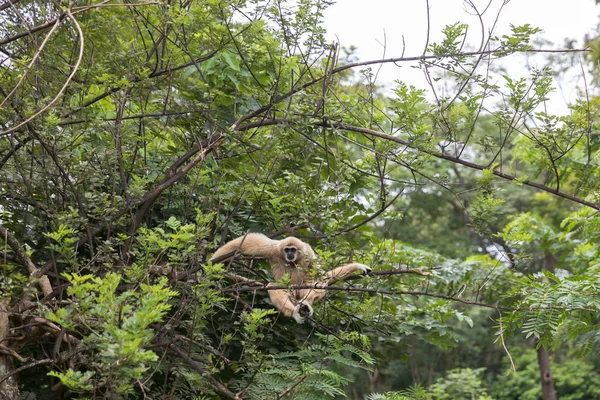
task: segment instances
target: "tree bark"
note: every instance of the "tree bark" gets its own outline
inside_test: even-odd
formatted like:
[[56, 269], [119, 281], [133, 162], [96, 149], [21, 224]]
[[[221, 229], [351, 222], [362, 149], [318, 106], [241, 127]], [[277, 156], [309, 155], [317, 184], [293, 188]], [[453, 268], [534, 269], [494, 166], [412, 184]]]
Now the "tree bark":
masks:
[[542, 400], [556, 400], [556, 393], [555, 393], [553, 377], [551, 371], [549, 352], [540, 347], [537, 351], [537, 355], [540, 372], [542, 388]]
[[[542, 400], [556, 400], [556, 395], [554, 385], [553, 376], [551, 372], [550, 357], [550, 353], [541, 346], [537, 351], [537, 356], [540, 373], [542, 388]], [[546, 253], [544, 263], [544, 268], [553, 274], [555, 271], [555, 261], [554, 256], [550, 253]], [[537, 348], [537, 339], [534, 343]]]
[[[0, 384], [0, 392], [2, 400], [19, 400], [21, 397], [18, 387], [18, 383], [15, 375], [3, 380]], [[0, 344], [8, 346], [9, 326], [8, 309], [4, 303], [0, 302]], [[11, 356], [0, 353], [0, 381], [9, 374], [13, 372], [14, 369], [13, 360]]]
[[379, 370], [376, 368], [373, 373], [368, 372], [368, 373], [370, 388], [371, 393], [375, 393], [376, 391], [376, 384], [378, 380], [379, 374]]

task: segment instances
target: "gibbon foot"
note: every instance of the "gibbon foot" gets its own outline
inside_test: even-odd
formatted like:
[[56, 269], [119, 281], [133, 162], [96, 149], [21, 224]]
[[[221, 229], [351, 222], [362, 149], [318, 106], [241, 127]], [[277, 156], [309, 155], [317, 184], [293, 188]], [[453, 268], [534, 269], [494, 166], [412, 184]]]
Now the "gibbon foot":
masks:
[[313, 315], [313, 310], [311, 306], [303, 300], [302, 300], [300, 301], [299, 301], [295, 308], [293, 313], [292, 316], [296, 321], [299, 325], [306, 321], [305, 320]]
[[357, 268], [365, 275], [369, 275], [373, 272], [371, 268], [368, 266], [363, 264], [357, 263]]

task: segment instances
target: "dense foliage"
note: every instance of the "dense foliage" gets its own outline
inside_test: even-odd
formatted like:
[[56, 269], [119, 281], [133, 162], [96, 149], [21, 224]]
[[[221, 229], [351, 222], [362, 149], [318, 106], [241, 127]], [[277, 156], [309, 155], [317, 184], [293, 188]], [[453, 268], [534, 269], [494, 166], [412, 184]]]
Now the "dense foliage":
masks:
[[[548, 56], [521, 77], [503, 71], [503, 63], [540, 53], [532, 39], [541, 32], [530, 25], [513, 26], [511, 35], [495, 36], [491, 26], [478, 48], [466, 50], [467, 25], [458, 23], [443, 28], [444, 40], [428, 44], [423, 54], [358, 62], [351, 51], [326, 41], [323, 23], [326, 0], [266, 1], [260, 0], [104, 1], [54, 2], [7, 0], [0, 2], [0, 188], [0, 398], [145, 398], [318, 399], [341, 396], [375, 399], [538, 399], [555, 391], [562, 399], [597, 398], [600, 294], [598, 157], [600, 109], [592, 87], [583, 88], [581, 99], [562, 116], [548, 114], [543, 107], [554, 87], [555, 71], [597, 58], [588, 50], [543, 48]], [[336, 283], [308, 323], [300, 325], [276, 312], [261, 285], [273, 280], [266, 262], [245, 257], [214, 264], [207, 260], [219, 245], [252, 230], [278, 238], [291, 234], [313, 245], [324, 271], [351, 260], [371, 265], [375, 274]], [[389, 62], [422, 69], [431, 90], [417, 89], [399, 79], [389, 91], [378, 87], [373, 67]], [[476, 2], [464, 2], [470, 13], [480, 15]]]

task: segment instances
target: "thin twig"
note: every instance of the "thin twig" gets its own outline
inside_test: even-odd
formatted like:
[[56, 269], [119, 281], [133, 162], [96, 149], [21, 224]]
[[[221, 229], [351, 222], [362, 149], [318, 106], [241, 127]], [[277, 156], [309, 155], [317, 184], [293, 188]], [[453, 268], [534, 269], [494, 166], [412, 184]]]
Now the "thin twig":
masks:
[[9, 98], [13, 95], [23, 82], [31, 69], [41, 54], [48, 41], [60, 24], [60, 20], [58, 19], [50, 31], [46, 36], [29, 63], [23, 72], [20, 73], [21, 76], [19, 80], [13, 88], [5, 97], [0, 104], [0, 108], [2, 108]]
[[221, 291], [225, 293], [232, 292], [248, 292], [278, 290], [292, 290], [311, 289], [326, 290], [346, 292], [355, 292], [379, 294], [390, 295], [406, 295], [418, 297], [420, 296], [438, 298], [461, 303], [467, 305], [476, 306], [498, 310], [511, 311], [527, 311], [552, 309], [594, 312], [598, 312], [598, 309], [584, 307], [570, 306], [541, 306], [519, 307], [512, 307], [490, 304], [477, 301], [472, 301], [453, 296], [439, 294], [423, 291], [407, 291], [397, 290], [377, 289], [349, 286], [327, 286], [321, 283], [309, 285], [277, 285], [267, 286], [267, 285], [248, 287], [234, 287], [222, 288]]
[[308, 376], [304, 375], [288, 388], [278, 395], [276, 396], [275, 400], [278, 400], [290, 393], [291, 391], [304, 381], [307, 377]]
[[59, 91], [51, 101], [31, 116], [20, 123], [0, 133], [0, 136], [8, 134], [17, 130], [27, 124], [47, 110], [59, 100], [77, 71], [78, 71], [80, 65], [83, 57], [84, 47], [84, 36], [81, 27], [71, 12], [70, 7], [66, 11], [67, 16], [70, 18], [75, 26], [79, 36], [79, 51], [78, 58], [70, 74]]
[[513, 373], [516, 373], [516, 368], [511, 355], [505, 343], [504, 337], [503, 334], [503, 330], [504, 330], [502, 322], [502, 312], [498, 309], [499, 315], [499, 334], [502, 346], [508, 356]]

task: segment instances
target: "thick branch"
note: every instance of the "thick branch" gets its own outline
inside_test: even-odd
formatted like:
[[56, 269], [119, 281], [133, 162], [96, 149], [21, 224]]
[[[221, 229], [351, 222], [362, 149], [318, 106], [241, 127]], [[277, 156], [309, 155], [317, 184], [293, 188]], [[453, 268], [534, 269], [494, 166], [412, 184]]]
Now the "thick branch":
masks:
[[[145, 215], [152, 205], [164, 190], [168, 188], [177, 182], [182, 178], [196, 165], [205, 159], [210, 152], [221, 144], [224, 139], [223, 135], [215, 135], [196, 146], [175, 162], [171, 168], [166, 173], [162, 181], [151, 191], [145, 194], [139, 202], [140, 206], [137, 211], [135, 217], [130, 233], [134, 233], [141, 223]], [[195, 154], [198, 150], [203, 150], [190, 161], [182, 168], [178, 172], [177, 170], [181, 165]]]
[[0, 6], [0, 11], [2, 11], [6, 9], [19, 2], [21, 0], [8, 0], [1, 5]]
[[[117, 213], [110, 217], [106, 224], [100, 227], [96, 232], [97, 233], [106, 229], [106, 225], [120, 218], [134, 208], [139, 206], [147, 210], [152, 203], [156, 200], [161, 193], [181, 179], [194, 166], [205, 158], [208, 153], [218, 146], [225, 138], [221, 135], [215, 135], [210, 138], [204, 140], [200, 143], [194, 146], [187, 152], [173, 163], [166, 172], [162, 181], [151, 190], [147, 192], [140, 198], [120, 209]], [[179, 171], [176, 170], [200, 150], [204, 150], [200, 154]]]
[[30, 275], [39, 279], [39, 283], [42, 293], [46, 296], [52, 293], [52, 288], [47, 276], [45, 275], [39, 276], [39, 269], [35, 265], [27, 254], [20, 242], [4, 227], [0, 225], [0, 239], [5, 241], [15, 254], [20, 263], [27, 267]]
[[1, 351], [0, 354], [0, 377], [6, 376], [8, 378], [0, 380], [0, 393], [2, 393], [6, 399], [19, 399], [20, 395], [18, 387], [18, 381], [13, 377], [14, 369], [14, 363], [12, 359], [9, 355], [2, 355], [7, 353], [11, 353], [11, 349], [2, 344], [8, 342], [9, 334], [9, 324], [8, 311], [5, 302], [0, 302], [0, 342], [1, 350], [7, 349], [7, 351]]
[[[0, 41], [0, 46], [4, 45], [19, 39], [30, 35], [33, 33], [50, 28], [56, 23], [62, 20], [67, 17], [67, 12], [62, 12], [59, 16], [45, 23], [32, 28], [29, 30], [6, 38]], [[7, 5], [5, 3], [3, 6]]]

